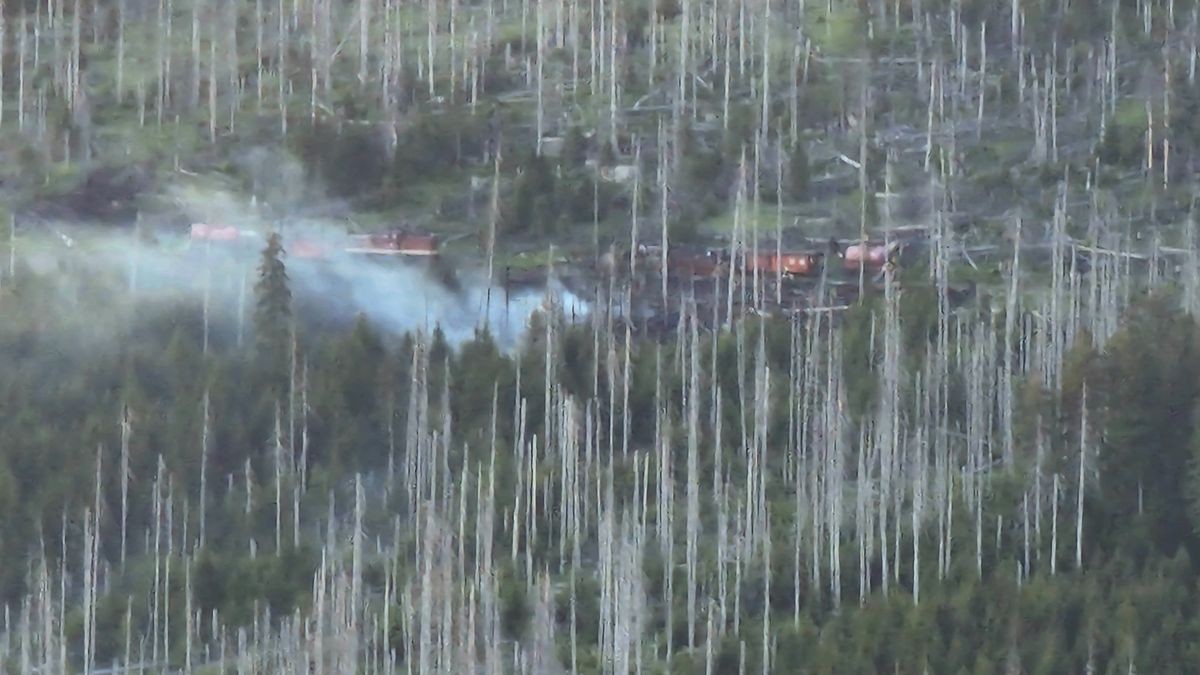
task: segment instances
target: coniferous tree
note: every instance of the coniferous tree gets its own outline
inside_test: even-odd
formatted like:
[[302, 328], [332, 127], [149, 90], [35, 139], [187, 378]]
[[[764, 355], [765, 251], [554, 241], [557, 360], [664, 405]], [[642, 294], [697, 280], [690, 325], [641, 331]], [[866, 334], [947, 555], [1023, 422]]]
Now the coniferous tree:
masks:
[[554, 173], [546, 159], [540, 156], [532, 156], [527, 161], [517, 181], [516, 191], [510, 222], [505, 229], [520, 231], [531, 231], [540, 234], [549, 234], [555, 230], [560, 216], [557, 198], [557, 188]]
[[1150, 515], [1154, 524], [1151, 533], [1166, 552], [1173, 552], [1186, 531], [1184, 497], [1188, 447], [1194, 428], [1193, 411], [1198, 394], [1196, 378], [1197, 328], [1192, 318], [1172, 309], [1163, 296], [1152, 296], [1132, 308], [1125, 326], [1111, 339], [1101, 371], [1102, 407], [1105, 423], [1104, 443], [1101, 449], [1099, 475], [1105, 497], [1103, 505], [1112, 514], [1124, 516]]
[[278, 380], [280, 387], [285, 380], [289, 352], [292, 297], [284, 259], [285, 253], [279, 233], [272, 233], [268, 238], [267, 243], [261, 254], [256, 285], [257, 302], [254, 315], [254, 324], [256, 343], [256, 361], [271, 382]]

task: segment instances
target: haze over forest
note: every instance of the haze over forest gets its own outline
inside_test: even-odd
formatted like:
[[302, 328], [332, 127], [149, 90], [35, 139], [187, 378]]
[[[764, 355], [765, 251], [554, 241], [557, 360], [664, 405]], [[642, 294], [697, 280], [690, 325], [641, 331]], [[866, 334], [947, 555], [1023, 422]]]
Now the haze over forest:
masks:
[[0, 673], [618, 673], [1194, 673], [1200, 661], [1200, 253], [1195, 194], [1200, 150], [1200, 4], [1175, 0], [792, 0], [0, 0]]

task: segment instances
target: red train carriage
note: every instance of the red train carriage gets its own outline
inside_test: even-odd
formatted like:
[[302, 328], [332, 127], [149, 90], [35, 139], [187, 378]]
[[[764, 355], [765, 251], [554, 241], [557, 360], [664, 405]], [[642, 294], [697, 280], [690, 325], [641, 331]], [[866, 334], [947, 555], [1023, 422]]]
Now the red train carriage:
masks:
[[755, 255], [751, 254], [746, 256], [744, 265], [747, 272], [757, 271], [761, 274], [781, 274], [787, 277], [801, 277], [812, 276], [820, 271], [821, 255], [807, 252], [768, 252]]
[[388, 232], [359, 235], [352, 235], [350, 245], [346, 248], [346, 252], [354, 254], [415, 256], [433, 256], [438, 254], [439, 242], [436, 235], [398, 230]]

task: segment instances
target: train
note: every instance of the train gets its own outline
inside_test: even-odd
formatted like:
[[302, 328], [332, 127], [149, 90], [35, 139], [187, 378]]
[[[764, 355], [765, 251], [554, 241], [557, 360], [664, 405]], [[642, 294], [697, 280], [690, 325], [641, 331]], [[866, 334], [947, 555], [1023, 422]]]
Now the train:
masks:
[[[436, 235], [418, 230], [405, 228], [376, 233], [346, 235], [344, 239], [337, 240], [310, 238], [302, 235], [288, 240], [286, 246], [289, 256], [300, 259], [317, 260], [323, 259], [338, 251], [352, 255], [373, 256], [436, 257], [440, 252], [440, 240]], [[190, 227], [190, 240], [193, 245], [200, 243], [207, 244], [261, 246], [263, 239], [260, 233], [231, 226], [196, 223]]]
[[[736, 266], [737, 272], [789, 279], [816, 277], [827, 271], [835, 271], [838, 267], [848, 272], [866, 271], [876, 273], [899, 263], [899, 258], [904, 246], [900, 241], [879, 242], [875, 241], [841, 243], [831, 239], [826, 250], [774, 250], [769, 244], [755, 251], [744, 248], [701, 248], [685, 246], [670, 248], [666, 256], [666, 270], [669, 277], [678, 280], [716, 278], [729, 275], [731, 266]], [[664, 268], [661, 246], [643, 245], [637, 250], [643, 269], [654, 271]], [[826, 265], [829, 260], [834, 260], [836, 267]]]
[[408, 230], [393, 230], [388, 232], [373, 234], [351, 235], [350, 244], [344, 251], [354, 254], [399, 256], [436, 256], [439, 252], [439, 241], [436, 236], [428, 233]]
[[[840, 270], [855, 273], [865, 271], [874, 274], [896, 264], [908, 239], [882, 241], [838, 241], [831, 238], [821, 250], [819, 246], [808, 250], [780, 249], [769, 243], [753, 249], [743, 246], [727, 246], [721, 247], [686, 245], [673, 246], [668, 249], [664, 266], [664, 253], [660, 245], [639, 244], [634, 256], [638, 269], [651, 274], [664, 270], [672, 281], [682, 282], [729, 277], [732, 266], [735, 274], [794, 280], [817, 277], [824, 273]], [[368, 257], [396, 257], [418, 259], [438, 258], [441, 242], [437, 235], [410, 227], [400, 227], [381, 232], [314, 238], [302, 234], [289, 238], [285, 243], [289, 258], [318, 261], [337, 253]], [[261, 248], [263, 238], [260, 233], [231, 226], [199, 223], [192, 225], [190, 233], [192, 245], [199, 243]], [[541, 278], [541, 270], [515, 272], [505, 269], [503, 278], [519, 286], [523, 274]], [[619, 273], [620, 267], [610, 252], [608, 264], [603, 271]]]
[[[603, 286], [623, 277], [631, 292], [630, 320], [651, 334], [669, 334], [678, 324], [680, 298], [690, 297], [700, 315], [716, 323], [733, 297], [729, 282], [738, 290], [738, 305], [760, 314], [788, 314], [803, 311], [839, 311], [851, 305], [864, 289], [860, 274], [868, 275], [871, 288], [878, 288], [884, 272], [907, 262], [920, 247], [921, 236], [898, 236], [893, 232], [884, 239], [848, 240], [824, 239], [793, 240], [785, 247], [774, 241], [761, 242], [756, 247], [734, 244], [703, 245], [679, 243], [666, 248], [650, 243], [638, 244], [633, 251], [618, 244], [593, 259], [594, 250], [576, 249], [576, 256], [559, 250], [554, 264], [518, 265], [515, 260], [499, 261], [493, 271], [504, 298], [539, 292], [556, 282], [580, 298], [600, 298]], [[404, 262], [433, 274], [449, 289], [461, 288], [455, 256], [442, 254], [442, 241], [437, 235], [404, 226], [369, 234], [320, 232], [298, 228], [285, 229], [283, 243], [289, 260], [308, 263], [318, 274], [335, 257]], [[265, 238], [260, 232], [198, 222], [190, 230], [192, 245], [219, 247], [247, 259], [261, 251]], [[949, 289], [950, 301], [954, 306], [974, 295], [974, 285], [966, 289]], [[662, 294], [637, 291], [657, 288], [659, 281], [676, 292]], [[755, 305], [750, 307], [749, 288], [769, 288], [771, 293], [754, 293]]]

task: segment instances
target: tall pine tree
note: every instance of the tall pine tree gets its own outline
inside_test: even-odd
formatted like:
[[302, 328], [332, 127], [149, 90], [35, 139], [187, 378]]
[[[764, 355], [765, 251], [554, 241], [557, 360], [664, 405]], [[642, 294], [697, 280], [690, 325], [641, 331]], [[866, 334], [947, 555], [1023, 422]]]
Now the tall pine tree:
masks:
[[279, 233], [271, 233], [261, 255], [256, 286], [256, 304], [254, 318], [256, 361], [269, 383], [282, 385], [286, 380], [289, 361], [291, 335], [292, 299], [286, 267], [284, 261], [285, 253]]

